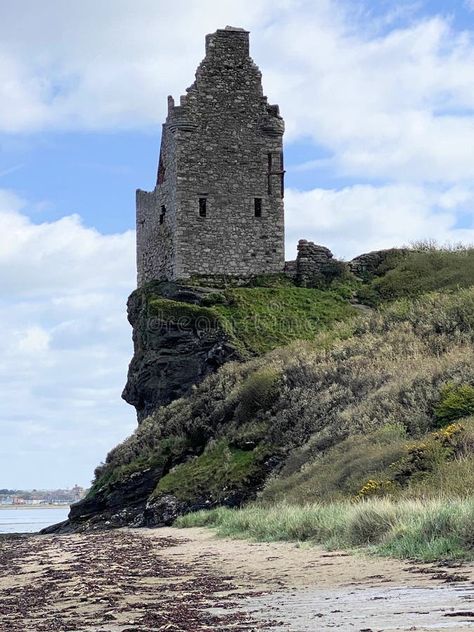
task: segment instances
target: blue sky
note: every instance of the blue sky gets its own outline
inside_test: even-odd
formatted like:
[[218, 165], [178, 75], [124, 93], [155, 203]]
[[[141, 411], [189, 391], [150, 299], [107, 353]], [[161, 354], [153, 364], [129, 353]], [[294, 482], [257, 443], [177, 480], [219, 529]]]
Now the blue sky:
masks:
[[193, 80], [195, 69], [204, 55], [204, 35], [228, 24], [249, 28], [252, 54], [263, 73], [264, 88], [271, 102], [279, 103], [287, 126], [285, 145], [287, 176], [287, 257], [294, 257], [296, 240], [303, 237], [328, 246], [340, 257], [349, 258], [367, 250], [405, 244], [421, 238], [474, 243], [474, 0], [353, 1], [335, 0], [203, 0], [195, 5], [179, 0], [171, 5], [160, 0], [115, 0], [113, 13], [107, 0], [62, 1], [0, 0], [0, 320], [1, 326], [0, 487], [46, 487], [88, 483], [94, 467], [114, 444], [134, 429], [134, 411], [119, 399], [132, 349], [125, 314], [126, 297], [134, 287], [134, 189], [154, 186], [161, 130], [168, 93], [178, 97]]

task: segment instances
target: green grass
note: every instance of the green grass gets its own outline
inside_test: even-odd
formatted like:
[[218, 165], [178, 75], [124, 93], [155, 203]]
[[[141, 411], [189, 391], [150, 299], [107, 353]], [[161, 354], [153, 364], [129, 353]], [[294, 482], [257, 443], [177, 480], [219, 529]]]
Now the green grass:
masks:
[[368, 283], [359, 290], [359, 299], [372, 304], [377, 304], [405, 297], [415, 297], [432, 291], [451, 291], [471, 287], [474, 283], [474, 247], [439, 247], [429, 243], [427, 244], [415, 244], [412, 251], [405, 252], [403, 256], [396, 253], [384, 263], [383, 269], [377, 277], [369, 279]]
[[229, 446], [224, 440], [210, 446], [202, 455], [175, 467], [158, 482], [154, 495], [167, 494], [172, 494], [182, 501], [197, 499], [204, 496], [211, 497], [216, 501], [222, 500], [232, 491], [237, 491], [243, 488], [251, 478], [258, 476], [265, 450], [259, 449], [247, 451]]
[[320, 332], [328, 328], [336, 322], [352, 317], [357, 313], [346, 299], [350, 293], [344, 285], [335, 286], [333, 290], [325, 290], [301, 288], [296, 287], [289, 282], [267, 287], [237, 287], [217, 290], [204, 297], [202, 305], [196, 305], [168, 299], [161, 295], [161, 284], [151, 284], [142, 291], [148, 305], [148, 313], [150, 317], [157, 317], [165, 324], [186, 329], [209, 331], [224, 331], [228, 336], [230, 341], [243, 356], [259, 355], [299, 339], [311, 340]]
[[183, 328], [207, 328], [211, 327], [216, 328], [222, 326], [220, 317], [212, 309], [188, 303], [162, 298], [158, 296], [152, 296], [149, 300], [149, 315], [157, 317], [165, 323], [172, 325], [179, 325]]
[[433, 560], [474, 559], [474, 498], [449, 500], [440, 498], [427, 501], [405, 501], [395, 502], [377, 499], [354, 504], [347, 502], [325, 504], [314, 504], [298, 507], [283, 503], [268, 507], [253, 505], [237, 510], [221, 508], [193, 513], [178, 518], [175, 525], [182, 528], [202, 526], [215, 528], [219, 536], [251, 539], [259, 541], [306, 541], [325, 546], [330, 549], [339, 548], [349, 549], [361, 547], [373, 553], [405, 559]]
[[311, 340], [321, 331], [338, 321], [349, 318], [356, 313], [353, 307], [336, 292], [301, 288], [280, 286], [282, 287], [261, 287], [233, 288], [225, 291], [226, 303], [216, 304], [212, 309], [220, 317], [225, 329], [231, 333], [246, 352], [253, 354], [261, 354], [299, 339]]

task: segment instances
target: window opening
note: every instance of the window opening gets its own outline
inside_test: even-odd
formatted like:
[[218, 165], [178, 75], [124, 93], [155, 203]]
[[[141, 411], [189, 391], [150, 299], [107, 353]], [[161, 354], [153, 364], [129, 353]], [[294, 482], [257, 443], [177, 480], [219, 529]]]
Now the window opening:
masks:
[[161, 207], [161, 212], [159, 218], [159, 223], [162, 224], [164, 223], [166, 212], [166, 208], [163, 204]]
[[254, 211], [255, 217], [259, 218], [260, 217], [262, 216], [262, 199], [260, 198], [254, 198]]

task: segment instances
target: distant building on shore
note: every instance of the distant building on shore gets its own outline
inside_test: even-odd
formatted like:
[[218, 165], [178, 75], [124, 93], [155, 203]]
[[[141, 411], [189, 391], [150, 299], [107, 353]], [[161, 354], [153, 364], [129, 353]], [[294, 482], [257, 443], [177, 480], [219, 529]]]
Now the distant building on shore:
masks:
[[0, 506], [34, 506], [49, 505], [68, 505], [76, 502], [82, 499], [85, 495], [87, 490], [77, 484], [71, 489], [43, 490], [0, 490]]

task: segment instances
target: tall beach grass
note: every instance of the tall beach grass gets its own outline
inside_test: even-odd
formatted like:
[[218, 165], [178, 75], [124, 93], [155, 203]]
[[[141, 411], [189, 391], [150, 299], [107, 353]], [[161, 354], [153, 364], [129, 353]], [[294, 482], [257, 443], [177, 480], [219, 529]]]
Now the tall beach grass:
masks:
[[357, 503], [343, 502], [297, 506], [283, 503], [267, 507], [255, 504], [236, 510], [218, 508], [214, 510], [191, 513], [177, 519], [175, 525], [179, 527], [193, 527], [202, 526], [215, 528], [218, 535], [237, 538], [246, 538], [261, 541], [304, 541], [322, 545], [330, 549], [364, 547], [372, 553], [404, 559], [417, 559], [426, 561], [464, 559], [474, 559], [474, 498], [460, 499], [403, 500], [396, 502], [385, 499], [373, 499]]

